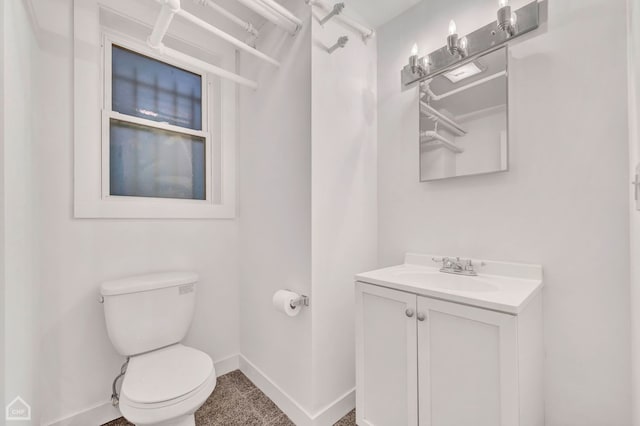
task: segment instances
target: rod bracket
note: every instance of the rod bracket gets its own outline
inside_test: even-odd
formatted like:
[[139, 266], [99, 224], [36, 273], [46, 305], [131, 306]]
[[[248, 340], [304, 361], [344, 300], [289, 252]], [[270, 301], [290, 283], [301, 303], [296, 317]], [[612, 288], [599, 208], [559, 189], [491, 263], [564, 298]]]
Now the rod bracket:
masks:
[[339, 38], [335, 44], [327, 49], [327, 50], [330, 55], [332, 53], [339, 48], [344, 48], [349, 40], [347, 36], [343, 36]]
[[148, 37], [147, 40], [147, 45], [158, 52], [160, 54], [164, 54], [165, 47], [164, 43], [160, 42], [156, 45], [153, 44], [151, 40], [151, 37]]
[[323, 25], [335, 16], [340, 14], [344, 10], [345, 6], [344, 2], [334, 4], [332, 9], [324, 18], [319, 21], [320, 25]]
[[172, 12], [176, 12], [180, 10], [181, 8], [181, 0], [162, 0], [162, 4], [167, 6]]

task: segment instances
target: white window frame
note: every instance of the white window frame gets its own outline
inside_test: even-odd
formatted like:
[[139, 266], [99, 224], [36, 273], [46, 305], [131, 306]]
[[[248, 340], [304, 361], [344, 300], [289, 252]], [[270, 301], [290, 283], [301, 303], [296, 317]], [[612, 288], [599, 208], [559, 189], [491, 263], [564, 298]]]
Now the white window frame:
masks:
[[[154, 51], [146, 46], [132, 42], [105, 31], [103, 35], [103, 85], [102, 136], [102, 199], [114, 198], [123, 202], [135, 201], [141, 199], [154, 203], [162, 204], [179, 202], [184, 203], [211, 203], [213, 194], [212, 187], [211, 137], [209, 132], [210, 118], [208, 105], [212, 92], [206, 73], [194, 68], [169, 59], [163, 58]], [[111, 119], [177, 133], [204, 138], [205, 142], [205, 200], [170, 198], [125, 196], [111, 195], [110, 188], [110, 123]], [[112, 66], [112, 54], [113, 44], [133, 52], [197, 75], [201, 77], [201, 114], [202, 130], [197, 130], [119, 113], [112, 110], [112, 89], [113, 85]]]
[[[211, 76], [204, 71], [189, 64], [163, 57], [140, 40], [98, 26], [99, 32], [99, 43], [94, 43], [95, 61], [89, 61], [86, 57], [78, 56], [78, 42], [90, 38], [90, 34], [75, 34], [76, 52], [74, 64], [75, 78], [74, 193], [74, 217], [79, 218], [106, 218], [229, 219], [235, 217], [236, 190], [235, 175], [235, 131], [236, 89], [233, 83], [221, 80], [218, 86], [213, 86]], [[125, 196], [111, 195], [109, 173], [110, 141], [109, 134], [111, 118], [155, 128], [201, 137], [205, 139], [205, 200]], [[140, 54], [199, 75], [202, 79], [202, 127], [200, 131], [119, 113], [111, 110], [111, 49], [114, 44]], [[220, 55], [220, 65], [235, 68], [235, 52]], [[220, 149], [214, 149], [212, 132], [216, 132], [216, 141]], [[221, 114], [215, 119], [219, 126], [213, 126], [212, 113]], [[214, 154], [222, 156], [214, 162]]]

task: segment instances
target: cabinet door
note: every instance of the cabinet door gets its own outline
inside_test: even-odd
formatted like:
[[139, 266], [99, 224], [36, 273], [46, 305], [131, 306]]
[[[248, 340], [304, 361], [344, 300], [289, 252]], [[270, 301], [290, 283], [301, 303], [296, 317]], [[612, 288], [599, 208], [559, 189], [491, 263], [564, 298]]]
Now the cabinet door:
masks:
[[423, 297], [418, 297], [417, 321], [418, 327], [419, 420], [420, 426], [458, 426], [463, 425], [486, 426], [518, 426], [517, 344], [516, 331], [516, 316]]
[[417, 372], [416, 307], [417, 295], [357, 282], [356, 287], [356, 421], [359, 426], [373, 425], [378, 426], [417, 426]]

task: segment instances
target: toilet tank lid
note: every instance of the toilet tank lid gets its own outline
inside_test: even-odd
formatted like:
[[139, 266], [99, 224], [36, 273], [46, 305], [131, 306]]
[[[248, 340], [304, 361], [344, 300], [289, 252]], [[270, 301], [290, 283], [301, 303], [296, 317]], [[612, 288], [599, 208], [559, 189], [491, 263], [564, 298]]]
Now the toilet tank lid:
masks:
[[153, 290], [196, 283], [198, 280], [198, 275], [193, 272], [163, 272], [129, 277], [115, 280], [106, 281], [101, 284], [101, 296], [109, 296], [120, 295]]

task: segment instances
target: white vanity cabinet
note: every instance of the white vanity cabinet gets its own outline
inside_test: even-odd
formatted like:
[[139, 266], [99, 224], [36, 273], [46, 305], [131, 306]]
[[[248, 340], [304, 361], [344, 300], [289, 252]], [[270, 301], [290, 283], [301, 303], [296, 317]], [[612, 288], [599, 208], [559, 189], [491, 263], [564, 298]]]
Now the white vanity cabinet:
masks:
[[418, 370], [416, 330], [418, 326], [415, 319], [416, 295], [372, 285], [356, 283], [356, 412], [358, 425], [403, 425], [414, 426], [418, 424]]
[[542, 426], [544, 422], [542, 371], [542, 328], [540, 291], [534, 291], [515, 312], [505, 312], [444, 300], [446, 295], [437, 298], [426, 295], [423, 287], [397, 289], [364, 281], [361, 273], [356, 284], [356, 413], [358, 425], [393, 426]]

